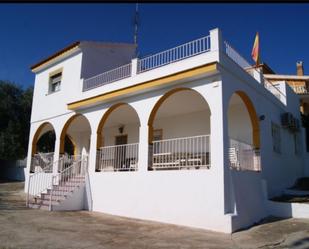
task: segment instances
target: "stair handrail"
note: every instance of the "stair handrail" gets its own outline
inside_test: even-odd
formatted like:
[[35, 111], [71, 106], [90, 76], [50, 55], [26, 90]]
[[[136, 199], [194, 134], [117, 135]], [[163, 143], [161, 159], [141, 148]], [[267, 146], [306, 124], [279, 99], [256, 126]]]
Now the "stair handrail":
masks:
[[[26, 201], [26, 206], [28, 207], [29, 205], [30, 193], [32, 189], [31, 188], [31, 180], [32, 182], [34, 178], [41, 173], [52, 173], [52, 169], [51, 172], [47, 172], [51, 170], [49, 168], [54, 165], [59, 164], [60, 161], [64, 159], [62, 158], [60, 158], [60, 159], [54, 162], [52, 162], [41, 170], [34, 173], [33, 174], [29, 174], [28, 185]], [[52, 182], [51, 181], [47, 187], [45, 185], [33, 194], [31, 195], [36, 196], [47, 190], [50, 186], [51, 187]], [[41, 180], [39, 184], [43, 184]], [[53, 170], [53, 167], [52, 168]], [[48, 169], [50, 170], [47, 170]]]
[[[52, 185], [56, 185], [64, 187], [64, 190], [57, 189], [59, 190], [57, 191], [64, 192], [58, 196], [62, 196], [62, 194], [67, 193], [70, 188], [70, 186], [66, 186], [65, 184], [70, 180], [76, 177], [76, 176], [80, 176], [85, 177], [87, 173], [88, 169], [88, 157], [83, 155], [80, 159], [72, 163], [73, 164], [60, 172], [52, 176], [52, 182], [51, 180]], [[55, 189], [51, 188], [50, 195], [49, 206], [49, 210], [52, 211], [52, 199], [54, 190]], [[58, 201], [58, 199], [55, 200]]]

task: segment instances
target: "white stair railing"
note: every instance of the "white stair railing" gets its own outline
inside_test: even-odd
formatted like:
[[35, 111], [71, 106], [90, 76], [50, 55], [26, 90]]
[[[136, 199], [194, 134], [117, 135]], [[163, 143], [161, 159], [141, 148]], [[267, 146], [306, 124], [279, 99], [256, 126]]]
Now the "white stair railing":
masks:
[[67, 193], [73, 191], [76, 187], [76, 183], [79, 183], [84, 182], [86, 174], [87, 174], [88, 166], [88, 157], [86, 156], [82, 156], [81, 160], [75, 161], [74, 161], [72, 165], [64, 169], [59, 173], [53, 176], [51, 181], [52, 185], [50, 189], [50, 200], [49, 209], [51, 212], [52, 208], [52, 201], [59, 201], [61, 197], [65, 196]]
[[259, 150], [254, 149], [252, 145], [233, 139], [230, 139], [229, 156], [230, 168], [233, 169], [243, 171], [243, 170], [252, 171], [259, 171], [261, 170], [260, 163], [260, 154]]
[[127, 144], [101, 147], [98, 151], [97, 165], [96, 169], [99, 171], [136, 171], [138, 168], [138, 143], [134, 143], [130, 144]]
[[153, 141], [152, 150], [152, 164], [151, 168], [155, 170], [161, 170], [166, 169], [170, 170], [175, 169], [191, 169], [210, 168], [210, 135], [202, 135], [200, 136], [185, 137], [179, 138]]
[[50, 186], [53, 169], [54, 164], [57, 164], [58, 162], [52, 162], [40, 170], [32, 174], [29, 174], [28, 185], [26, 201], [26, 206], [29, 206], [30, 196], [36, 197], [40, 195], [42, 192], [46, 191], [49, 186]]
[[38, 153], [33, 155], [31, 159], [30, 173], [31, 172], [42, 171], [42, 169], [46, 169], [47, 167], [53, 163], [54, 153], [55, 152], [50, 152], [48, 153]]

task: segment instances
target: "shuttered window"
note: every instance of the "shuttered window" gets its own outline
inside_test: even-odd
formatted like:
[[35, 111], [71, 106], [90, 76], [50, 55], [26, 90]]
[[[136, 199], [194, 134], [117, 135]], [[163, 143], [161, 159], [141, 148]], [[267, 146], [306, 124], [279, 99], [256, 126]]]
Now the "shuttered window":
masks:
[[62, 72], [61, 72], [59, 73], [58, 73], [50, 77], [50, 91], [51, 93], [54, 92], [60, 91], [61, 87]]

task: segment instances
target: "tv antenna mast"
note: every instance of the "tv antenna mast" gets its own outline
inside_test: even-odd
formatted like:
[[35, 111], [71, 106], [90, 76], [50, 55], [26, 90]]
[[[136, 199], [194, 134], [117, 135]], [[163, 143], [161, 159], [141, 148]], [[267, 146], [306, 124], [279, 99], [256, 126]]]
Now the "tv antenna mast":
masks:
[[136, 3], [135, 13], [134, 20], [134, 43], [136, 47], [135, 50], [135, 57], [137, 58], [139, 54], [138, 53], [138, 42], [137, 38], [138, 34], [139, 18], [138, 7], [138, 3]]

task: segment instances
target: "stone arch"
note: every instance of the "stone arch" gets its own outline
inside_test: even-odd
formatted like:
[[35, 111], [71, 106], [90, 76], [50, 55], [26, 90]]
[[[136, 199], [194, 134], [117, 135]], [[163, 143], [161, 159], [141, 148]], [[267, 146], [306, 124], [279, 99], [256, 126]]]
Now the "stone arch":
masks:
[[[154, 107], [153, 107], [148, 120], [148, 128], [149, 126], [148, 135], [148, 140], [149, 144], [151, 144], [153, 139], [153, 126], [156, 115], [158, 111], [164, 102], [171, 96], [179, 92], [184, 91], [192, 91], [199, 95], [204, 101], [208, 108], [210, 109], [209, 105], [206, 99], [197, 91], [193, 89], [185, 87], [178, 87], [180, 88], [175, 88], [167, 92], [155, 103]], [[211, 112], [210, 110], [210, 114], [211, 116]]]
[[[67, 134], [67, 132], [71, 124], [78, 118], [83, 117], [87, 122], [88, 126], [90, 130], [90, 135], [91, 133], [91, 126], [88, 119], [83, 115], [79, 113], [77, 113], [69, 118], [64, 125], [64, 126], [62, 129], [60, 137], [60, 154], [64, 154], [65, 142], [65, 138]], [[68, 136], [69, 140], [70, 139], [74, 146], [74, 155], [76, 152], [77, 144], [71, 136]]]
[[37, 143], [39, 139], [42, 134], [41, 133], [47, 126], [51, 126], [52, 130], [55, 132], [54, 126], [49, 122], [45, 122], [41, 124], [37, 129], [32, 139], [32, 141], [31, 156], [32, 156], [37, 153]]
[[134, 107], [133, 108], [130, 104], [123, 102], [112, 105], [106, 112], [105, 112], [100, 121], [98, 125], [97, 132], [97, 149], [98, 149], [102, 146], [102, 142], [103, 130], [105, 124], [112, 113], [117, 109], [124, 106], [128, 106], [130, 109], [134, 111], [138, 120], [139, 126], [140, 124], [140, 119], [138, 114]]
[[247, 109], [250, 120], [252, 131], [252, 144], [255, 149], [259, 149], [260, 147], [260, 129], [259, 118], [256, 111], [254, 106], [251, 100], [248, 95], [244, 91], [240, 90], [236, 90], [231, 96], [229, 102], [229, 107], [233, 94], [235, 94], [238, 96], [239, 96], [246, 108]]

